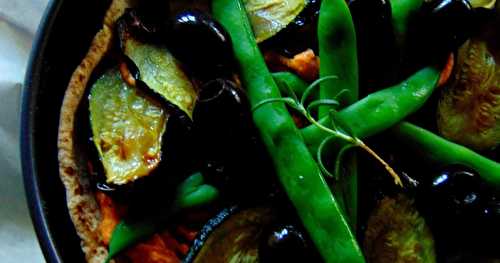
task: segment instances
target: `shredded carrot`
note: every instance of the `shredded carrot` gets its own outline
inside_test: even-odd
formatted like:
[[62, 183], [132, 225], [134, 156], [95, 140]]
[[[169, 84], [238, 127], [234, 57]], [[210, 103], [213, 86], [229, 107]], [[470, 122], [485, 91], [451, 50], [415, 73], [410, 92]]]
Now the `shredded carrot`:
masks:
[[178, 248], [180, 244], [179, 243], [175, 237], [171, 235], [169, 231], [165, 231], [161, 233], [161, 237], [162, 239], [165, 243], [166, 247], [174, 251]]
[[134, 263], [176, 263], [180, 262], [180, 260], [172, 249], [170, 249], [163, 239], [159, 234], [154, 234], [150, 239], [145, 242], [139, 244], [129, 249], [126, 254], [130, 261]]
[[102, 192], [98, 191], [96, 194], [96, 198], [100, 208], [101, 214], [101, 221], [99, 227], [99, 232], [100, 230], [102, 240], [105, 245], [109, 244], [112, 234], [115, 228], [119, 222], [121, 218], [119, 210], [117, 206], [109, 196]]
[[273, 52], [267, 52], [265, 55], [265, 59], [268, 65], [272, 71], [279, 71], [288, 70], [292, 71], [302, 78], [307, 81], [312, 81], [318, 78], [319, 74], [319, 57], [317, 57], [312, 49], [309, 49], [297, 54], [292, 58], [288, 58]]
[[287, 60], [287, 66], [297, 73], [301, 77], [308, 81], [313, 81], [318, 78], [319, 72], [319, 58], [316, 57], [313, 50], [309, 49], [296, 55], [291, 59]]
[[449, 54], [448, 59], [443, 69], [440, 74], [440, 77], [438, 82], [438, 86], [441, 86], [445, 84], [449, 79], [452, 73], [454, 65], [454, 54], [452, 53]]
[[186, 255], [189, 249], [188, 245], [184, 243], [180, 243], [169, 231], [163, 231], [165, 232], [161, 233], [161, 237], [165, 243], [166, 247], [173, 251], [174, 251], [181, 255]]

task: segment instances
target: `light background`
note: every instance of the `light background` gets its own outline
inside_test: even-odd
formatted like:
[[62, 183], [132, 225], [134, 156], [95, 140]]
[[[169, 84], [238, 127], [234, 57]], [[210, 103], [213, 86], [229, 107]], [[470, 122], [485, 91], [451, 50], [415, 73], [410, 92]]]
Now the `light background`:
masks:
[[31, 222], [25, 198], [20, 167], [19, 152], [19, 122], [20, 96], [25, 72], [33, 38], [48, 0], [0, 0], [0, 262], [5, 263], [31, 263], [44, 262]]

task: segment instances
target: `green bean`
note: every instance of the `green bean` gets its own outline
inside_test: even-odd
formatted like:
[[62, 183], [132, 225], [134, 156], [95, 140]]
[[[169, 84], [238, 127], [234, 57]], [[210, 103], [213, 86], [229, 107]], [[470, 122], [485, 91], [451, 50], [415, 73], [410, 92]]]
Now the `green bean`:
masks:
[[477, 171], [481, 178], [485, 180], [489, 184], [500, 190], [500, 163], [491, 160], [463, 146], [456, 144], [422, 128], [406, 122], [402, 122], [388, 130], [391, 136], [410, 151], [415, 152], [424, 158], [436, 164], [463, 164]]
[[[284, 85], [278, 85], [282, 94], [286, 94], [290, 91], [292, 91], [297, 97], [301, 97], [304, 91], [307, 87], [308, 85], [306, 82], [296, 75], [290, 72], [274, 72], [276, 73], [272, 73], [273, 78], [277, 84], [281, 83]], [[287, 85], [285, 86], [291, 89], [289, 90], [283, 86]]]
[[[320, 68], [320, 77], [336, 76], [336, 79], [324, 82], [320, 88], [320, 99], [338, 99], [341, 108], [342, 108], [358, 100], [359, 86], [356, 35], [353, 21], [346, 1], [342, 0], [323, 0], [320, 7], [320, 12], [318, 24], [318, 33], [319, 55], [321, 59]], [[348, 215], [354, 230], [356, 226], [357, 202], [357, 162], [355, 153], [349, 153], [344, 160], [345, 173], [333, 186], [334, 192], [338, 199], [345, 199], [343, 203], [345, 204], [344, 210]], [[326, 107], [319, 107], [319, 117], [326, 116], [330, 109]], [[343, 96], [338, 97], [342, 92]]]
[[214, 187], [210, 185], [204, 184], [204, 179], [201, 173], [198, 172], [192, 175], [183, 182], [178, 187], [176, 199], [174, 203], [175, 205], [174, 209], [180, 209], [193, 207], [200, 206], [212, 202], [218, 198], [219, 194], [218, 190]]
[[[299, 132], [286, 108], [281, 104], [264, 104], [253, 112], [253, 119], [271, 156], [278, 176], [288, 196], [297, 210], [299, 216], [325, 262], [364, 262], [364, 258], [353, 234], [337, 203], [312, 156], [305, 145]], [[232, 39], [235, 56], [239, 64], [240, 73], [242, 82], [247, 89], [251, 106], [253, 107], [265, 100], [280, 98], [280, 93], [268, 69], [257, 45], [243, 5], [240, 0], [214, 0], [212, 8], [214, 16], [225, 27]]]
[[[420, 108], [427, 100], [435, 89], [439, 76], [439, 71], [432, 67], [428, 67], [419, 71], [404, 81], [392, 87], [381, 90], [371, 94], [361, 100], [338, 112], [338, 119], [343, 120], [343, 123], [348, 123], [350, 129], [354, 135], [362, 139], [374, 135], [387, 129], [401, 121], [406, 117]], [[305, 140], [312, 152], [316, 152], [318, 145], [329, 135], [314, 125], [310, 125], [302, 130], [302, 134]], [[320, 123], [328, 126], [332, 120], [327, 117], [320, 120]]]
[[[357, 55], [356, 36], [354, 26], [347, 3], [343, 0], [323, 0], [321, 4], [318, 25], [318, 33], [319, 55], [321, 59], [320, 68], [320, 77], [332, 76], [336, 76], [337, 79], [325, 82], [320, 89], [320, 97], [323, 99], [333, 99], [344, 89], [350, 91], [338, 100], [343, 108], [357, 100], [358, 96], [358, 72]], [[326, 108], [320, 108], [320, 117], [326, 116], [330, 110]]]
[[218, 196], [218, 190], [212, 186], [204, 184], [204, 179], [201, 173], [195, 173], [183, 181], [177, 188], [176, 198], [171, 207], [165, 208], [167, 211], [166, 216], [154, 218], [128, 219], [123, 219], [116, 227], [113, 232], [110, 242], [108, 256], [105, 262], [109, 262], [114, 257], [131, 246], [147, 238], [152, 235], [169, 220], [169, 216], [183, 209], [200, 206], [213, 202]]
[[396, 1], [390, 1], [392, 12], [392, 22], [397, 45], [399, 47], [400, 57], [405, 57], [409, 50], [405, 50], [408, 48], [408, 31], [409, 25], [411, 20], [420, 9], [425, 0], [398, 0]]

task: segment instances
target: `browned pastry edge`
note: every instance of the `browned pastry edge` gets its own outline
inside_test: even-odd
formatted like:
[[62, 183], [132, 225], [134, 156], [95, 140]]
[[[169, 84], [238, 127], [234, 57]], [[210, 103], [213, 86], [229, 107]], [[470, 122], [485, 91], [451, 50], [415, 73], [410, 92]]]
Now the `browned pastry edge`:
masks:
[[99, 31], [95, 36], [87, 53], [72, 75], [65, 93], [61, 109], [57, 145], [58, 149], [59, 171], [60, 177], [66, 189], [66, 198], [69, 212], [77, 232], [81, 240], [81, 246], [88, 263], [100, 263], [104, 262], [108, 254], [107, 247], [102, 244], [98, 228], [100, 220], [100, 212], [94, 196], [89, 186], [87, 175], [80, 167], [78, 155], [76, 155], [74, 139], [75, 117], [80, 103], [83, 98], [87, 84], [92, 73], [106, 53], [110, 50], [114, 33], [113, 28], [116, 21], [124, 12], [126, 8], [133, 6], [131, 0], [112, 0], [109, 8], [105, 15], [103, 25]]

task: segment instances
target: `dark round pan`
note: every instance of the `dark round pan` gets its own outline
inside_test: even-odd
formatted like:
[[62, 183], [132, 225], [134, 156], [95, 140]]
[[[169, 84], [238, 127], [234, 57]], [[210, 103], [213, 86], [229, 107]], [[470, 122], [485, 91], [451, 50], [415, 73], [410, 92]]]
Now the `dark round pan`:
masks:
[[71, 75], [84, 56], [94, 35], [98, 30], [109, 2], [100, 0], [74, 1], [52, 0], [49, 4], [42, 19], [33, 47], [29, 64], [26, 75], [22, 101], [21, 132], [21, 155], [25, 189], [32, 219], [41, 247], [47, 262], [67, 262], [76, 263], [85, 261], [76, 232], [70, 219], [66, 205], [65, 191], [58, 173], [57, 150], [57, 132], [63, 95]]

